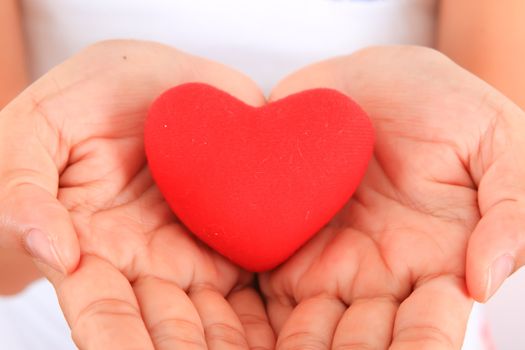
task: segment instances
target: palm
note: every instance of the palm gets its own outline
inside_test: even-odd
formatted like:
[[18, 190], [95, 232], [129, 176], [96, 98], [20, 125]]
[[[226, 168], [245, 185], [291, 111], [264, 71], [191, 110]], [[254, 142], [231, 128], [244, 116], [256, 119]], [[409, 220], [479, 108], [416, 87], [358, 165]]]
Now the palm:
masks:
[[[58, 198], [70, 214], [80, 242], [81, 258], [79, 268], [65, 278], [50, 273], [66, 317], [72, 328], [75, 340], [82, 349], [149, 348], [167, 349], [178, 348], [247, 348], [251, 346], [272, 347], [273, 334], [266, 324], [263, 304], [251, 285], [252, 275], [243, 271], [193, 238], [172, 214], [150, 176], [143, 150], [143, 122], [152, 99], [168, 87], [181, 82], [180, 72], [165, 73], [154, 68], [144, 69], [149, 60], [155, 60], [157, 66], [167, 69], [178, 60], [191, 60], [174, 50], [146, 43], [114, 43], [100, 46], [90, 50], [55, 70], [35, 86], [32, 97], [47, 124], [60, 130], [60, 142], [55, 154], [60, 164], [60, 157], [67, 153], [67, 160], [60, 175]], [[229, 74], [229, 81], [250, 92], [245, 95], [253, 104], [261, 93], [242, 78], [219, 66], [211, 76], [196, 79], [214, 79], [213, 75]], [[206, 70], [212, 64], [195, 59], [195, 64]], [[82, 74], [62, 74], [73, 68]], [[49, 92], [48, 81], [53, 81], [55, 90]], [[72, 125], [71, 116], [78, 116]]]
[[[432, 88], [420, 89], [421, 80], [428, 79], [421, 71], [430, 75], [444, 73], [430, 71], [427, 56], [414, 63], [413, 72], [399, 69], [396, 64], [406, 65], [407, 55], [401, 52], [383, 50], [378, 57], [370, 57], [366, 52], [350, 60], [348, 71], [359, 71], [360, 76], [349, 73], [349, 92], [370, 113], [377, 135], [375, 151], [364, 179], [351, 200], [321, 232], [286, 263], [261, 279], [262, 290], [268, 299], [268, 311], [273, 327], [279, 335], [278, 348], [287, 349], [299, 346], [316, 348], [427, 349], [460, 348], [472, 301], [466, 292], [465, 267], [468, 240], [480, 218], [477, 184], [467, 169], [472, 166], [465, 158], [464, 143], [481, 136], [495, 114], [479, 103], [479, 97], [469, 96], [468, 90], [461, 94], [446, 81], [435, 80]], [[327, 73], [332, 66], [341, 67], [341, 63], [328, 61], [291, 76], [278, 87], [273, 97], [278, 98], [296, 90], [317, 86], [336, 86]], [[386, 102], [377, 96], [386, 79], [396, 80], [396, 91], [387, 91]], [[384, 64], [390, 61], [393, 77], [377, 74], [376, 63]], [[481, 188], [487, 201], [491, 200], [487, 188]], [[447, 61], [442, 69], [451, 69]], [[318, 79], [310, 81], [311, 75]]]
[[[198, 283], [229, 290], [235, 285], [242, 273], [239, 269], [197, 241], [175, 218], [151, 178], [142, 152], [129, 152], [130, 148], [140, 149], [141, 141], [138, 137], [135, 141], [126, 142], [126, 149], [121, 149], [110, 140], [107, 141], [109, 147], [115, 151], [115, 157], [107, 159], [104, 163], [95, 168], [88, 164], [89, 160], [78, 162], [69, 167], [62, 175], [59, 199], [69, 210], [80, 238], [83, 254], [97, 256], [109, 262], [126, 276], [131, 281], [151, 273], [156, 274], [158, 278], [179, 280], [185, 290], [193, 278]], [[92, 145], [86, 146], [93, 149], [102, 149], [103, 140], [95, 140]], [[79, 183], [78, 176], [69, 176], [72, 171], [87, 174]], [[130, 167], [125, 158], [138, 160], [137, 167]], [[86, 154], [87, 158], [101, 158], [96, 155]]]
[[[97, 137], [85, 141], [70, 150], [70, 162], [60, 178], [59, 199], [70, 212], [79, 235], [83, 254], [96, 256], [109, 262], [126, 276], [131, 282], [147, 274], [156, 274], [158, 278], [179, 280], [185, 290], [193, 283], [213, 286], [223, 290], [231, 290], [242, 275], [249, 276], [222, 257], [198, 242], [175, 218], [154, 183], [147, 168], [143, 148], [142, 122], [146, 111], [132, 112], [124, 110], [114, 110], [100, 116], [101, 121], [108, 124], [108, 137]], [[127, 120], [129, 124], [123, 128], [121, 123], [114, 123], [119, 118]], [[61, 97], [61, 103], [69, 97], [67, 91]], [[74, 90], [73, 94], [82, 93]], [[48, 114], [55, 113], [49, 109]], [[139, 120], [133, 120], [135, 115]]]
[[[84, 183], [68, 183], [68, 171], [63, 176], [65, 187], [60, 190], [59, 198], [69, 208], [80, 239], [81, 249], [85, 265], [70, 277], [75, 282], [77, 291], [88, 286], [77, 281], [76, 274], [100, 264], [104, 270], [95, 279], [83, 281], [89, 284], [88, 294], [77, 293], [74, 298], [84, 297], [92, 300], [80, 313], [89, 315], [93, 309], [129, 308], [129, 313], [140, 309], [154, 342], [159, 348], [193, 341], [204, 347], [205, 334], [209, 335], [208, 343], [223, 341], [216, 335], [228, 328], [228, 320], [232, 315], [218, 317], [213, 314], [221, 301], [224, 308], [228, 308], [225, 298], [236, 287], [245, 287], [251, 277], [195, 240], [173, 217], [157, 189], [149, 177], [147, 168], [142, 166], [126, 174], [123, 159], [108, 159], [104, 167], [98, 167], [95, 172], [89, 172], [90, 167], [79, 162], [77, 170], [89, 174]], [[123, 286], [137, 296], [138, 306], [123, 300], [107, 302], [107, 297], [92, 291], [102, 287], [110, 279], [122, 279]], [[240, 347], [247, 346], [243, 329], [238, 321], [229, 328], [237, 331], [232, 340]], [[170, 294], [173, 303], [178, 306], [186, 304], [185, 308], [166, 311], [166, 305], [158, 306], [151, 304], [156, 299], [165, 299]], [[119, 188], [114, 185], [118, 178], [129, 184]], [[195, 325], [181, 332], [179, 325], [185, 323]], [[79, 199], [87, 197], [88, 203], [83, 203]], [[114, 290], [116, 297], [123, 291], [119, 288], [120, 292]], [[78, 330], [77, 325], [72, 324], [73, 330]], [[126, 286], [125, 280], [130, 281], [130, 287]], [[138, 159], [141, 154], [132, 154]], [[202, 317], [203, 327], [199, 329]], [[234, 315], [233, 309], [229, 312]]]
[[[267, 294], [270, 298], [269, 312], [277, 332], [281, 331], [295, 304], [321, 297], [335, 302], [335, 313], [341, 316], [338, 327], [334, 327], [334, 344], [368, 344], [377, 349], [389, 347], [391, 329], [396, 321], [395, 338], [413, 341], [417, 334], [410, 334], [412, 320], [406, 317], [416, 311], [422, 313], [420, 322], [431, 313], [434, 318], [427, 326], [431, 330], [434, 323], [439, 324], [436, 313], [442, 311], [442, 319], [450, 317], [461, 327], [469, 308], [469, 300], [464, 291], [464, 265], [467, 241], [478, 216], [474, 190], [434, 180], [426, 180], [419, 172], [405, 173], [402, 168], [414, 166], [411, 162], [391, 163], [392, 151], [378, 145], [367, 174], [354, 196], [345, 207], [315, 238], [287, 263], [269, 276], [265, 284]], [[458, 310], [444, 309], [448, 302], [437, 297], [447, 289], [464, 305]], [[463, 174], [453, 163], [444, 169], [448, 177], [455, 172], [460, 180]], [[362, 303], [364, 308], [350, 311], [343, 317], [345, 307]], [[454, 197], [463, 205], [467, 205], [472, 210], [466, 210], [462, 207], [454, 208], [450, 197]], [[454, 341], [435, 331], [436, 343]], [[435, 198], [436, 193], [447, 193], [446, 197], [429, 203], [421, 198]], [[281, 337], [280, 344], [294, 341], [294, 333], [288, 337]], [[404, 157], [406, 150], [400, 147], [395, 152]], [[288, 305], [279, 303], [283, 298], [292, 302]], [[423, 153], [430, 163], [437, 160]], [[361, 334], [359, 330], [368, 329], [369, 334]], [[431, 174], [433, 179], [438, 179], [440, 174]], [[331, 341], [329, 337], [325, 342], [327, 349]], [[384, 319], [379, 325], [375, 317]], [[328, 320], [318, 319], [320, 325]], [[434, 305], [427, 304], [431, 299]]]

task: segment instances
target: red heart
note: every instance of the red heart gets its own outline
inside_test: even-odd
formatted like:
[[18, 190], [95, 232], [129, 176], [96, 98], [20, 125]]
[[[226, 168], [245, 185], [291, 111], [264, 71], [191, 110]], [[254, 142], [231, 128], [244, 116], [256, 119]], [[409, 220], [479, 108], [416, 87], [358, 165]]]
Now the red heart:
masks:
[[150, 169], [157, 184], [171, 208], [188, 229], [217, 251], [248, 270], [259, 271], [270, 269], [284, 261], [328, 222], [350, 198], [364, 174], [373, 149], [373, 129], [364, 111], [348, 97], [332, 89], [316, 89], [300, 92], [258, 108], [252, 107], [213, 87], [199, 83], [189, 83], [172, 88], [161, 95], [151, 106], [145, 130], [145, 146]]

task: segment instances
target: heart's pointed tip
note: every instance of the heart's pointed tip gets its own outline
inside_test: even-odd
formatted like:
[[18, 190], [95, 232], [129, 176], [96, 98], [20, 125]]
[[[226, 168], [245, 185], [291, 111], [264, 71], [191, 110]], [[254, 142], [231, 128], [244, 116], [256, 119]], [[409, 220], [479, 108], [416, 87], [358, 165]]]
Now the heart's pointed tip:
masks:
[[259, 256], [254, 259], [253, 254], [249, 257], [253, 259], [248, 259], [244, 256], [238, 259], [232, 260], [231, 261], [245, 270], [250, 272], [257, 273], [262, 273], [267, 272], [273, 270], [277, 268], [287, 261], [293, 254], [295, 251], [289, 253], [284, 257], [280, 257], [278, 258], [272, 257], [269, 259], [264, 256]]
[[271, 271], [275, 269], [280, 266], [283, 263], [281, 262], [277, 263], [269, 264], [254, 265], [250, 263], [244, 263], [246, 264], [240, 263], [236, 263], [236, 265], [249, 272], [256, 273], [263, 273]]

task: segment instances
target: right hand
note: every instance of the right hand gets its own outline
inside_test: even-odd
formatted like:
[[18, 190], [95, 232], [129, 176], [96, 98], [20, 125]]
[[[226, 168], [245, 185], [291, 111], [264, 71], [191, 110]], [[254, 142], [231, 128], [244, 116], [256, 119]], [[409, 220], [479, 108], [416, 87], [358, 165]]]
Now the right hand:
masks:
[[198, 241], [174, 218], [150, 176], [144, 155], [143, 124], [149, 106], [155, 97], [168, 88], [188, 81], [198, 81], [215, 85], [249, 104], [262, 105], [264, 97], [254, 83], [240, 74], [225, 67], [158, 44], [133, 41], [113, 41], [94, 45], [54, 69], [27, 89], [0, 113], [0, 247], [29, 253], [54, 285], [64, 314], [71, 327], [75, 342], [82, 349], [246, 349], [250, 347], [274, 348], [274, 335], [267, 321], [262, 301], [251, 285], [253, 276], [237, 267]]
[[284, 79], [272, 92], [270, 100], [278, 100], [301, 90], [322, 87], [334, 88], [354, 98], [368, 114], [374, 126], [376, 137], [374, 152], [365, 175], [354, 195], [333, 220], [291, 258], [272, 272], [262, 275], [260, 286], [267, 300], [270, 319], [278, 336], [277, 349], [461, 349], [473, 298], [483, 302], [497, 289], [514, 266], [505, 261], [510, 257], [517, 259], [515, 268], [525, 263], [525, 114], [506, 97], [438, 52], [427, 48], [399, 46], [370, 48], [308, 66]]

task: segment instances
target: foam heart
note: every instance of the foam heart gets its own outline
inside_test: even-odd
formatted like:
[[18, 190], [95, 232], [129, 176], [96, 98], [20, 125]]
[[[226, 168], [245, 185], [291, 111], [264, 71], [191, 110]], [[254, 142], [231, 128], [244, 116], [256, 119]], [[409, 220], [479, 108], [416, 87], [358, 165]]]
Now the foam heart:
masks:
[[211, 86], [199, 83], [189, 83], [167, 90], [152, 104], [146, 124], [145, 133], [146, 152], [152, 175], [170, 207], [187, 228], [214, 249], [242, 267], [252, 271], [263, 271], [274, 267], [285, 260], [328, 222], [350, 198], [364, 174], [373, 149], [373, 129], [367, 116], [357, 104], [343, 94], [331, 89], [314, 89], [301, 92], [257, 108], [247, 105], [228, 94]]

